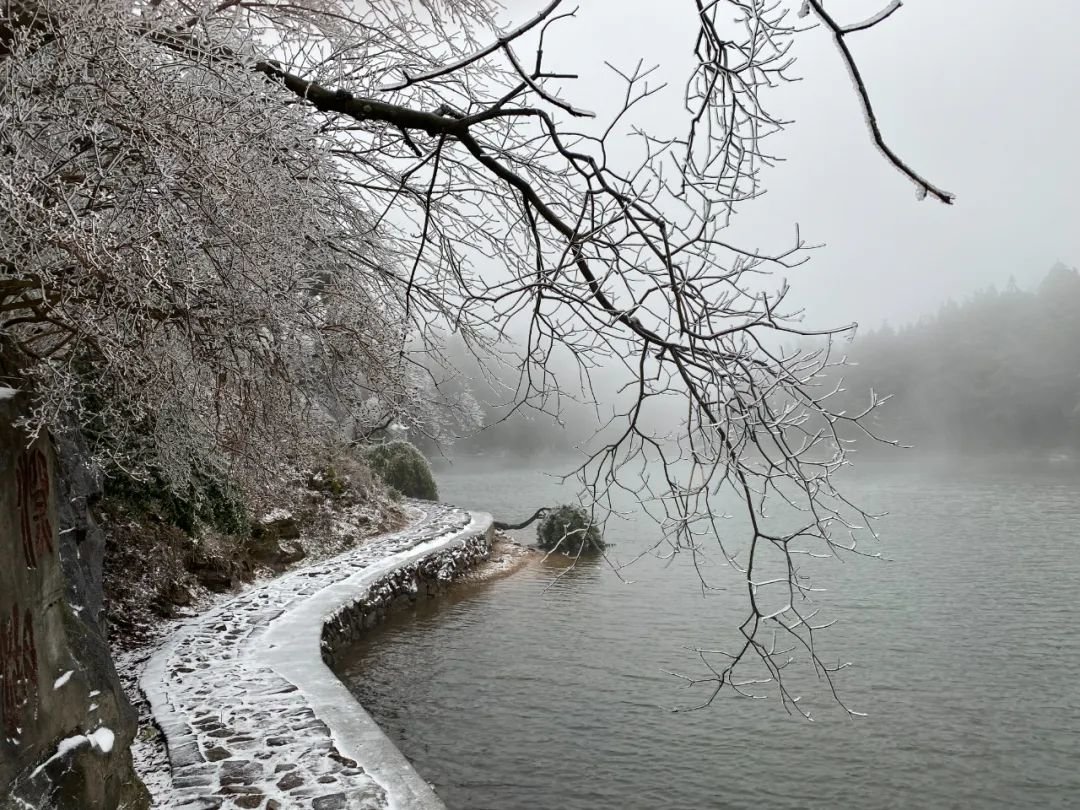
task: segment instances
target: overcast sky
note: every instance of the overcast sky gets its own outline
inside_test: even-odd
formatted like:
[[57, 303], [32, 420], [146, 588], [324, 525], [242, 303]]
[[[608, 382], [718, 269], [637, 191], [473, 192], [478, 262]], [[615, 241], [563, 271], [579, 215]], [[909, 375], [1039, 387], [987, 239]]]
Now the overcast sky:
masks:
[[[783, 246], [798, 221], [807, 240], [827, 243], [809, 263], [788, 276], [815, 326], [856, 320], [866, 326], [907, 321], [934, 310], [948, 297], [961, 298], [989, 284], [1003, 285], [1012, 274], [1023, 288], [1034, 285], [1057, 259], [1080, 266], [1080, 159], [1077, 148], [1080, 99], [1080, 60], [1075, 49], [1080, 30], [1080, 0], [904, 0], [903, 8], [878, 27], [849, 37], [888, 140], [895, 150], [930, 181], [958, 195], [954, 207], [916, 199], [914, 186], [887, 163], [872, 146], [850, 82], [827, 33], [821, 28], [799, 35], [796, 45], [798, 83], [774, 92], [771, 111], [796, 122], [770, 142], [771, 151], [788, 159], [766, 177], [767, 196], [744, 207], [737, 229], [762, 247]], [[582, 71], [582, 80], [567, 88], [566, 97], [602, 105], [617, 86], [604, 80], [603, 59], [629, 67], [639, 54], [660, 65], [663, 77], [678, 85], [685, 76], [695, 23], [691, 0], [582, 0], [577, 20], [562, 26], [548, 44], [553, 68], [571, 64]], [[832, 0], [827, 7], [840, 22], [862, 20], [886, 5], [885, 0]], [[520, 21], [544, 3], [509, 0], [508, 17]]]

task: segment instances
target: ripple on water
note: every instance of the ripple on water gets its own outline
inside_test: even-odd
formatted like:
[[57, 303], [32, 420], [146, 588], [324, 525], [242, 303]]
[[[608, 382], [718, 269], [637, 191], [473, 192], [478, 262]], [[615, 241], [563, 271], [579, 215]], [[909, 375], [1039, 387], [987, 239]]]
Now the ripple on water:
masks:
[[[586, 566], [565, 576], [553, 565], [533, 565], [508, 578], [466, 587], [390, 622], [359, 645], [342, 673], [350, 687], [454, 810], [593, 810], [597, 808], [966, 808], [1067, 807], [1080, 805], [1080, 685], [1080, 639], [1072, 628], [1080, 579], [1078, 479], [1003, 472], [958, 475], [912, 471], [860, 475], [858, 494], [893, 513], [883, 526], [889, 563], [857, 562], [824, 569], [831, 591], [820, 601], [841, 623], [826, 637], [828, 651], [856, 663], [841, 682], [845, 700], [871, 717], [853, 722], [831, 710], [820, 687], [807, 683], [807, 699], [820, 718], [813, 725], [788, 717], [777, 704], [723, 698], [701, 712], [672, 714], [668, 708], [700, 700], [663, 672], [694, 668], [686, 646], [720, 644], [737, 621], [738, 589], [703, 598], [688, 569], [644, 562], [628, 586], [602, 566]], [[534, 471], [479, 470], [446, 476], [440, 486], [450, 499], [510, 517], [567, 497]], [[647, 523], [615, 529], [616, 552], [629, 553], [646, 538]]]

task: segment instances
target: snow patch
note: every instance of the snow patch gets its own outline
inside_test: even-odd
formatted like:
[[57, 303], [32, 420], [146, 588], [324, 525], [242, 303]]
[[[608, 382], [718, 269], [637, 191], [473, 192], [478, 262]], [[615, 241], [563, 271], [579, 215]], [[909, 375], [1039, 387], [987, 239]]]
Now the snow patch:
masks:
[[1, 401], [13, 398], [19, 390], [5, 386], [0, 386], [0, 401]]
[[73, 670], [69, 670], [56, 679], [54, 682], [53, 691], [57, 690], [64, 686], [70, 679], [73, 674]]
[[31, 780], [39, 774], [53, 762], [62, 758], [71, 752], [83, 746], [88, 744], [106, 754], [111, 753], [115, 740], [115, 734], [108, 727], [102, 727], [86, 735], [77, 735], [63, 739], [57, 745], [56, 752], [33, 770], [30, 775]]
[[84, 735], [71, 736], [60, 741], [57, 746], [56, 752], [31, 772], [31, 779], [35, 777], [39, 774], [51, 763], [65, 756], [72, 751], [90, 742], [90, 738]]
[[104, 753], [110, 753], [113, 747], [115, 736], [111, 729], [102, 726], [87, 736], [92, 744]]
[[326, 623], [347, 605], [376, 598], [380, 589], [388, 588], [387, 578], [411, 564], [459, 546], [464, 540], [485, 533], [491, 524], [491, 516], [484, 513], [471, 513], [468, 524], [416, 538], [419, 542], [394, 550], [352, 574], [322, 588], [306, 598], [298, 600], [282, 615], [271, 622], [252, 650], [254, 660], [273, 671], [298, 688], [315, 715], [328, 725], [337, 751], [355, 760], [386, 793], [389, 808], [409, 808], [413, 810], [445, 810], [445, 805], [324, 662], [322, 655], [322, 631]]

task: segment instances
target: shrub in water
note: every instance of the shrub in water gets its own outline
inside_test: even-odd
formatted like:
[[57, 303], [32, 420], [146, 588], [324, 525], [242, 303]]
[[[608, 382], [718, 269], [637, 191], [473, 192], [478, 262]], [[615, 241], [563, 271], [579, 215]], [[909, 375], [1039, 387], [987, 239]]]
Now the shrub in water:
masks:
[[589, 514], [579, 505], [565, 504], [549, 510], [540, 523], [537, 531], [539, 548], [546, 550], [557, 550], [566, 554], [575, 555], [600, 551], [604, 547], [599, 528], [590, 518]]
[[438, 496], [436, 485], [428, 462], [415, 446], [403, 439], [369, 447], [365, 452], [365, 456], [372, 469], [386, 485], [408, 497], [430, 500], [437, 500]]

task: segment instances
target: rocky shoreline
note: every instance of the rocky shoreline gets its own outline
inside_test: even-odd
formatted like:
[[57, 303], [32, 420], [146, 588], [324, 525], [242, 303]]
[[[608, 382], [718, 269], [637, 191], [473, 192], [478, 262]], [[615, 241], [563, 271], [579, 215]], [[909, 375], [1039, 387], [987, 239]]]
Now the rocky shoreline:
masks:
[[[437, 504], [412, 504], [413, 522], [401, 531], [383, 535], [338, 556], [290, 572], [250, 588], [181, 624], [145, 662], [140, 683], [167, 744], [168, 778], [161, 777], [162, 758], [136, 757], [159, 771], [146, 779], [158, 808], [243, 808], [335, 810], [380, 810], [391, 807], [436, 810], [444, 805], [328, 669], [338, 650], [384, 618], [396, 603], [430, 595], [490, 558], [493, 540], [491, 517]], [[518, 556], [500, 552], [500, 560]]]

